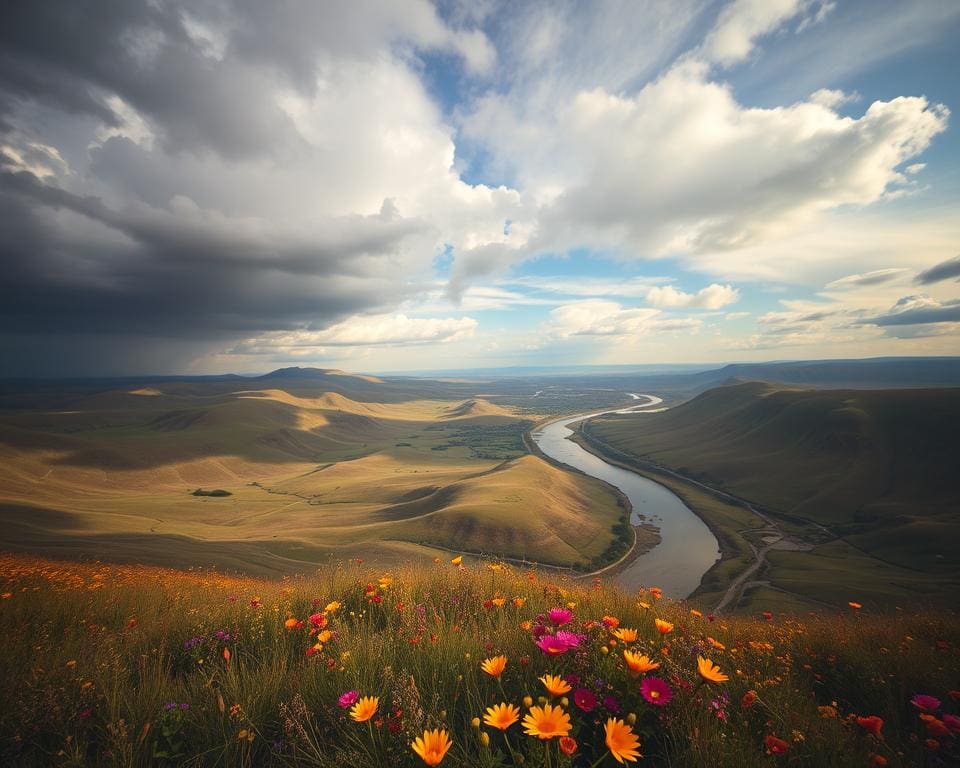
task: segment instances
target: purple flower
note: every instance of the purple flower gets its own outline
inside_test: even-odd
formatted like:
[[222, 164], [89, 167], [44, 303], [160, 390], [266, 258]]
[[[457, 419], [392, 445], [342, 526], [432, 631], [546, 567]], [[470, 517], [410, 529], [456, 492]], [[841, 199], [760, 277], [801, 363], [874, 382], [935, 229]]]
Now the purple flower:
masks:
[[338, 699], [338, 705], [342, 708], [350, 708], [359, 698], [359, 691], [355, 690], [351, 690], [342, 694]]
[[936, 712], [940, 707], [941, 701], [933, 696], [922, 694], [917, 694], [912, 698], [910, 703], [920, 711], [931, 714]]
[[620, 702], [614, 695], [606, 695], [603, 700], [603, 706], [610, 712], [614, 714], [619, 713], [620, 709]]
[[573, 700], [576, 706], [585, 712], [591, 712], [597, 705], [597, 699], [595, 694], [587, 688], [580, 688], [573, 692]]
[[176, 709], [178, 705], [174, 702], [169, 702], [164, 705], [165, 712], [166, 711], [172, 711]]
[[189, 710], [189, 704], [187, 703], [181, 703], [180, 705], [180, 709], [181, 711], [185, 711]]
[[557, 607], [549, 610], [549, 618], [552, 623], [557, 626], [563, 626], [569, 623], [572, 619], [573, 614], [572, 610]]
[[580, 687], [581, 680], [580, 676], [574, 673], [570, 673], [563, 679], [574, 688]]
[[547, 632], [547, 628], [542, 624], [536, 624], [533, 628], [532, 633], [535, 638], [543, 637]]
[[640, 686], [640, 693], [647, 702], [655, 706], [664, 706], [669, 703], [673, 694], [672, 690], [667, 682], [659, 677], [645, 677]]

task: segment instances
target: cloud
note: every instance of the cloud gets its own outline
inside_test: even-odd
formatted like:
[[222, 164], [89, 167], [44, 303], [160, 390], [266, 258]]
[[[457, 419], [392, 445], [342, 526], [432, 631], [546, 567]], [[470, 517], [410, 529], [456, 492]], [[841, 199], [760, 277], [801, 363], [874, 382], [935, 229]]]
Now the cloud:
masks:
[[701, 49], [701, 55], [708, 60], [727, 67], [748, 57], [753, 50], [757, 39], [776, 30], [786, 22], [813, 9], [813, 14], [802, 21], [802, 28], [823, 20], [836, 4], [825, 2], [817, 4], [809, 0], [735, 0], [722, 10], [713, 29], [707, 36]]
[[647, 303], [654, 307], [663, 308], [693, 308], [716, 309], [738, 302], [739, 296], [738, 290], [729, 285], [722, 285], [714, 283], [694, 294], [681, 292], [669, 285], [650, 289], [646, 297]]
[[696, 317], [664, 317], [659, 309], [645, 308], [626, 308], [616, 302], [597, 299], [589, 299], [563, 305], [551, 311], [544, 328], [549, 337], [556, 339], [568, 339], [574, 337], [636, 337], [658, 332], [693, 331], [699, 328], [700, 322]]
[[917, 283], [926, 285], [951, 279], [956, 279], [960, 280], [960, 255], [937, 264], [930, 268], [919, 273], [916, 279]]
[[845, 290], [854, 288], [884, 284], [897, 279], [910, 270], [904, 268], [888, 268], [870, 271], [866, 273], [849, 275], [832, 281], [825, 286], [825, 290]]
[[471, 317], [449, 318], [412, 318], [403, 314], [385, 315], [354, 316], [321, 331], [301, 330], [277, 332], [243, 340], [230, 350], [230, 354], [267, 354], [290, 353], [295, 350], [316, 354], [328, 352], [327, 348], [446, 343], [472, 337], [478, 322]]
[[884, 326], [921, 325], [943, 323], [960, 323], [960, 299], [948, 301], [942, 303], [926, 295], [915, 295], [901, 298], [886, 314], [871, 318], [865, 322], [875, 325]]

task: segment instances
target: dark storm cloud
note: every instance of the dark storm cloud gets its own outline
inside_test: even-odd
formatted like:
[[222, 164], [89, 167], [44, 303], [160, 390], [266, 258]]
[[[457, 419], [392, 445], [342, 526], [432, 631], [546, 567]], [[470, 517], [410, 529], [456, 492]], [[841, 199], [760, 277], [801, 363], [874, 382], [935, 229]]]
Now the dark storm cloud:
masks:
[[[370, 57], [383, 54], [384, 19], [410, 17], [396, 26], [424, 45], [444, 45], [442, 23], [384, 5], [375, 19], [345, 3], [225, 1], [211, 0], [184, 3], [119, 0], [76, 2], [32, 0], [4, 3], [0, 15], [0, 339], [0, 374], [124, 372], [124, 359], [133, 371], [170, 369], [171, 361], [215, 343], [227, 348], [245, 335], [276, 330], [320, 328], [354, 314], [391, 309], [413, 292], [397, 259], [408, 242], [428, 230], [423, 220], [401, 217], [389, 198], [374, 215], [324, 213], [323, 197], [311, 206], [309, 184], [289, 190], [270, 171], [295, 166], [312, 151], [276, 97], [280, 90], [309, 94], [315, 90], [317, 69], [331, 56]], [[103, 130], [128, 129], [131, 110], [149, 136], [143, 144]], [[326, 193], [322, 162], [313, 184]], [[307, 202], [288, 216], [285, 201]], [[256, 167], [260, 176], [230, 173]]]
[[919, 284], [930, 284], [950, 279], [960, 279], [960, 254], [958, 256], [940, 263], [918, 274], [916, 281]]

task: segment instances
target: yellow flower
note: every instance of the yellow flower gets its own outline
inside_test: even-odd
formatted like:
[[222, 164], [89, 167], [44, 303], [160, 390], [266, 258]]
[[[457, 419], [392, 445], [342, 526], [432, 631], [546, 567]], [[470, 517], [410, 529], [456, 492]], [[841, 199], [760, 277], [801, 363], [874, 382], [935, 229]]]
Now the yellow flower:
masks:
[[670, 632], [674, 629], [674, 625], [672, 623], [657, 618], [655, 621], [655, 625], [660, 634], [666, 634]]
[[512, 603], [515, 607], [519, 608], [523, 606], [525, 602], [525, 598], [519, 597], [513, 597]]
[[553, 696], [561, 696], [571, 690], [571, 686], [561, 677], [547, 674], [539, 678], [549, 693]]
[[429, 766], [439, 765], [452, 745], [446, 730], [437, 729], [432, 731], [425, 730], [422, 737], [418, 737], [411, 745], [414, 752]]
[[641, 756], [639, 750], [640, 742], [630, 726], [626, 725], [622, 720], [614, 718], [608, 718], [605, 727], [605, 743], [611, 754], [619, 763], [634, 762]]
[[697, 659], [698, 671], [702, 678], [709, 682], [720, 683], [729, 680], [728, 676], [722, 673], [718, 665], [716, 665], [710, 660], [698, 655]]
[[529, 713], [524, 717], [523, 724], [526, 735], [535, 736], [544, 740], [560, 736], [567, 736], [571, 729], [570, 716], [558, 706], [554, 707], [546, 703], [543, 707], [535, 706], [530, 708]]
[[325, 643], [329, 641], [333, 633], [329, 630], [323, 630], [317, 634], [317, 639], [319, 643]]
[[709, 644], [714, 648], [718, 650], [726, 650], [726, 646], [713, 638], [707, 635], [706, 639]]
[[376, 712], [378, 707], [379, 701], [378, 697], [369, 696], [360, 698], [353, 706], [350, 711], [351, 718], [357, 722], [364, 722], [370, 720]]
[[455, 557], [450, 560], [452, 565], [457, 566], [461, 565], [462, 561], [462, 556], [459, 555]]
[[506, 703], [502, 703], [487, 708], [484, 718], [484, 723], [489, 726], [497, 728], [504, 731], [519, 720], [520, 712], [519, 708], [511, 704]]
[[488, 674], [499, 679], [505, 669], [507, 662], [507, 658], [505, 655], [501, 655], [484, 660], [481, 664], [481, 669]]
[[624, 642], [631, 643], [636, 641], [638, 637], [638, 633], [637, 629], [627, 628], [619, 628], [614, 630], [612, 634], [618, 639]]
[[638, 601], [638, 605], [642, 608], [646, 610], [650, 610], [651, 606], [648, 602]]
[[506, 599], [501, 597], [496, 597], [491, 600], [492, 604], [498, 607], [502, 607], [506, 603]]
[[323, 613], [333, 613], [340, 609], [342, 606], [339, 601], [332, 601], [325, 606]]
[[389, 576], [384, 576], [379, 579], [378, 583], [381, 589], [386, 589], [393, 584], [393, 578]]
[[652, 661], [648, 656], [637, 654], [624, 650], [623, 654], [625, 662], [630, 670], [635, 673], [642, 674], [651, 671], [660, 667], [660, 663]]
[[698, 618], [702, 617], [703, 614], [699, 611], [695, 609], [691, 609], [690, 612], [691, 615]]

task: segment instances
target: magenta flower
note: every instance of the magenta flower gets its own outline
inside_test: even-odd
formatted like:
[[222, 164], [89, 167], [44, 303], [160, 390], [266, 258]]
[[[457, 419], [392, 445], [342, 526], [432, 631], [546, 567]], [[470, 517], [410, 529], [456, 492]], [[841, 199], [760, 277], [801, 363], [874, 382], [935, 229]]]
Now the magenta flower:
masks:
[[912, 698], [910, 703], [922, 712], [931, 713], [935, 713], [940, 707], [941, 701], [933, 696], [922, 694], [917, 694]]
[[960, 717], [946, 713], [942, 715], [942, 721], [951, 732], [955, 734], [960, 733]]
[[345, 709], [353, 706], [359, 698], [359, 691], [355, 690], [351, 690], [342, 694], [338, 699], [338, 704], [340, 707]]
[[657, 706], [665, 706], [672, 698], [673, 693], [672, 690], [666, 681], [657, 677], [645, 677], [640, 686], [640, 692], [643, 698], [650, 704]]
[[610, 712], [614, 714], [619, 713], [621, 707], [618, 699], [612, 695], [606, 695], [603, 700], [603, 706]]
[[573, 695], [573, 700], [577, 707], [586, 712], [592, 711], [597, 705], [597, 699], [595, 694], [587, 688], [578, 688]]
[[570, 648], [575, 648], [580, 645], [581, 641], [585, 639], [586, 636], [562, 630], [557, 630], [556, 637]]
[[549, 655], [559, 655], [568, 651], [570, 647], [564, 640], [554, 635], [547, 634], [536, 641], [536, 645], [545, 653]]
[[569, 623], [572, 619], [573, 614], [572, 610], [557, 607], [549, 610], [549, 618], [552, 623], [557, 626], [563, 626]]

